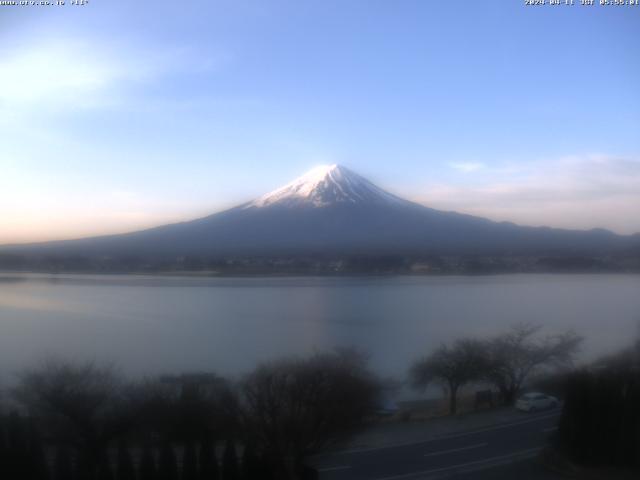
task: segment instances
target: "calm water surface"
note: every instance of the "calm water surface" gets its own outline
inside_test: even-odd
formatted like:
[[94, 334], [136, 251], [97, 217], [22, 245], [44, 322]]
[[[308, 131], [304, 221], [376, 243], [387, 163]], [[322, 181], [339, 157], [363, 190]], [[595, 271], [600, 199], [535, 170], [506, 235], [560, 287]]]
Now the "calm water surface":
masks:
[[371, 353], [373, 367], [385, 375], [403, 376], [412, 360], [445, 341], [460, 336], [484, 336], [499, 332], [515, 322], [526, 321], [541, 323], [549, 334], [572, 328], [586, 337], [582, 355], [587, 358], [630, 343], [637, 334], [640, 320], [640, 275], [510, 275], [473, 277], [295, 278], [183, 278], [173, 277], [0, 274], [0, 373], [4, 376], [50, 355], [114, 362], [131, 374], [196, 370], [212, 370], [231, 375], [247, 371], [260, 361], [287, 354], [300, 354], [353, 344]]

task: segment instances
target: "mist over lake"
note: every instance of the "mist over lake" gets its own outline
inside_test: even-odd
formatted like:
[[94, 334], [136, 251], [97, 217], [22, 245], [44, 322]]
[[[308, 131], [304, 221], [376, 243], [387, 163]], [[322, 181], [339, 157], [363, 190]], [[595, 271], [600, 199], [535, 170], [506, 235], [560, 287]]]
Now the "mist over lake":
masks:
[[373, 368], [381, 374], [402, 377], [413, 360], [442, 343], [461, 336], [485, 337], [504, 330], [514, 323], [526, 321], [542, 324], [547, 335], [571, 328], [586, 337], [580, 358], [587, 359], [627, 345], [637, 336], [640, 319], [640, 275], [500, 275], [496, 276], [384, 277], [214, 278], [127, 276], [19, 274], [0, 274], [0, 366], [3, 383], [15, 372], [48, 356], [113, 362], [131, 375], [204, 370], [235, 375], [251, 370], [258, 362], [292, 354], [302, 354], [353, 345], [370, 353]]
[[572, 328], [586, 337], [581, 356], [586, 359], [628, 344], [637, 333], [640, 316], [640, 277], [632, 275], [509, 275], [466, 277], [384, 277], [342, 278], [320, 277], [279, 278], [222, 278], [5, 274], [0, 277], [0, 363], [4, 376], [48, 356], [111, 361], [132, 375], [202, 370], [234, 375], [250, 370], [257, 362], [291, 354], [302, 354], [353, 345], [370, 353], [373, 368], [384, 375], [402, 376], [412, 360], [440, 344], [460, 336], [486, 337], [521, 321], [540, 323], [549, 334]]

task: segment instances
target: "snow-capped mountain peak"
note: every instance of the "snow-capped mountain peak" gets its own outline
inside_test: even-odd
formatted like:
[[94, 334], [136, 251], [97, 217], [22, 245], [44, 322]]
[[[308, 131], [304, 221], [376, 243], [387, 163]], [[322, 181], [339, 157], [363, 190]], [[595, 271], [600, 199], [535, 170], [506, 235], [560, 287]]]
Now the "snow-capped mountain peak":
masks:
[[333, 164], [319, 166], [284, 186], [269, 193], [247, 204], [244, 208], [260, 208], [273, 205], [290, 206], [304, 205], [318, 207], [323, 207], [336, 204], [379, 204], [390, 203], [397, 204], [405, 201], [383, 190], [354, 172], [340, 165]]

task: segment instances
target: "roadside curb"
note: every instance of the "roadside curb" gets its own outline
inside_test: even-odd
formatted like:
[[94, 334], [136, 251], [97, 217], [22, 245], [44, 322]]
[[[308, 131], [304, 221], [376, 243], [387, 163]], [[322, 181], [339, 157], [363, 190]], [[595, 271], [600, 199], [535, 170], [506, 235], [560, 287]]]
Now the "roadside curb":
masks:
[[374, 480], [436, 480], [446, 478], [458, 474], [470, 473], [500, 466], [507, 465], [538, 456], [544, 447], [537, 447], [508, 454], [470, 462], [455, 466], [428, 470], [401, 475], [377, 478]]
[[427, 438], [405, 442], [400, 442], [378, 446], [356, 446], [352, 448], [330, 451], [315, 455], [319, 457], [330, 455], [342, 455], [358, 453], [363, 453], [394, 448], [400, 448], [408, 446], [415, 445], [471, 435], [488, 431], [509, 428], [542, 420], [559, 415], [557, 412], [547, 412], [512, 422], [502, 422], [490, 425], [483, 426], [471, 429], [442, 434]]

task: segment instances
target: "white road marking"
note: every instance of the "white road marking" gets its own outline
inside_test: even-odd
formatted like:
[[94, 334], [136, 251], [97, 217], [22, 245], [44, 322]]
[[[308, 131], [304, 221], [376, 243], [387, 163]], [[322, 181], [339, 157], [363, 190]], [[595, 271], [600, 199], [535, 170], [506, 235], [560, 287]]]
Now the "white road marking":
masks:
[[460, 433], [436, 437], [429, 439], [407, 442], [398, 443], [377, 447], [344, 450], [332, 452], [327, 452], [318, 456], [332, 456], [359, 453], [364, 453], [395, 448], [418, 445], [454, 438], [458, 438], [485, 432], [490, 431], [503, 429], [543, 420], [557, 416], [559, 416], [559, 412], [537, 416], [526, 420], [499, 425]]
[[318, 472], [325, 472], [334, 471], [343, 470], [351, 468], [351, 466], [335, 466], [333, 467], [320, 468], [319, 467]]
[[480, 448], [488, 445], [488, 443], [481, 443], [479, 444], [457, 448], [441, 451], [430, 453], [425, 454], [425, 457], [437, 456], [440, 455], [473, 449]]
[[378, 478], [374, 480], [398, 480], [438, 473], [450, 470], [462, 469], [462, 468], [485, 464], [490, 464], [496, 462], [506, 461], [517, 458], [521, 456], [530, 456], [535, 454], [542, 450], [543, 446], [519, 451], [504, 455], [492, 457], [480, 460], [463, 463], [435, 469], [427, 470], [392, 476]]

